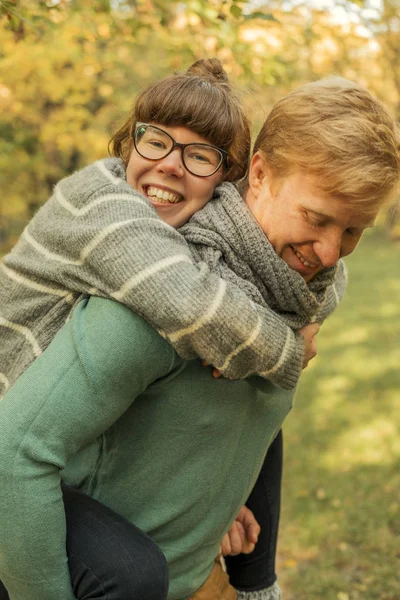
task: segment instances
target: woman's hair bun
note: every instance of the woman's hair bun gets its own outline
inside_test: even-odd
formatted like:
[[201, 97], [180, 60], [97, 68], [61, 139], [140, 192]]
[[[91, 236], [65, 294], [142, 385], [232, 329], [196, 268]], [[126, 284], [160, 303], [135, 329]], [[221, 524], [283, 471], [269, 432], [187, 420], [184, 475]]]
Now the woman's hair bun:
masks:
[[222, 66], [221, 62], [216, 58], [209, 59], [201, 59], [192, 64], [187, 71], [187, 74], [197, 75], [212, 82], [223, 82], [229, 84], [229, 79], [225, 71]]

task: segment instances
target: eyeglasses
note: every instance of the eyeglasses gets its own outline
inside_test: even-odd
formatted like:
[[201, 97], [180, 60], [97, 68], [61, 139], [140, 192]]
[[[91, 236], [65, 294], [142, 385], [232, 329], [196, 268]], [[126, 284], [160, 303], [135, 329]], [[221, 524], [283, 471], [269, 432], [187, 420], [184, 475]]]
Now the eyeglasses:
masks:
[[181, 149], [182, 162], [187, 171], [196, 176], [201, 177], [208, 177], [216, 173], [221, 166], [223, 162], [227, 163], [228, 152], [214, 146], [202, 143], [196, 143], [182, 144], [175, 141], [167, 132], [160, 128], [155, 126], [143, 123], [137, 123], [133, 138], [136, 151], [144, 158], [150, 160], [160, 160], [166, 157], [176, 148]]

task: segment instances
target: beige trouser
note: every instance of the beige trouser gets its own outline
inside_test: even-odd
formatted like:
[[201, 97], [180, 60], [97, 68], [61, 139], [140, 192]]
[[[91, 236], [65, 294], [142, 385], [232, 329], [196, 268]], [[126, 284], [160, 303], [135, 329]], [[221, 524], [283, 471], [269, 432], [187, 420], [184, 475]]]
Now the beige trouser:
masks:
[[230, 584], [228, 575], [223, 569], [219, 558], [218, 558], [207, 580], [206, 581], [189, 600], [237, 600], [237, 594], [234, 588]]

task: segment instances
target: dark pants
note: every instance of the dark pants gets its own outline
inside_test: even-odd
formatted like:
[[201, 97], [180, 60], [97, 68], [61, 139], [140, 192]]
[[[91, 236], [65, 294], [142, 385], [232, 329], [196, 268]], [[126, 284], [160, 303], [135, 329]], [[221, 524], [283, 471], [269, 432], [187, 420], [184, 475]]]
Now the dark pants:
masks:
[[[110, 509], [93, 499], [68, 487], [63, 487], [64, 502], [67, 524], [67, 551], [71, 580], [75, 596], [80, 600], [163, 600], [167, 599], [168, 583], [168, 573], [166, 559], [156, 544], [143, 532]], [[0, 600], [9, 600], [9, 595], [0, 582]]]
[[[166, 561], [160, 550], [149, 537], [127, 521], [97, 501], [68, 487], [63, 487], [67, 524], [67, 551], [72, 584], [75, 595], [80, 600], [124, 600], [128, 598], [134, 600], [164, 600], [167, 596], [168, 578]], [[258, 479], [246, 504], [253, 512], [261, 527], [259, 539], [253, 554], [225, 557], [231, 584], [239, 590], [254, 591], [268, 587], [276, 581], [275, 560], [280, 510], [283, 444], [281, 431], [268, 451]], [[9, 600], [8, 594], [0, 581], [0, 600]]]
[[237, 590], [252, 591], [260, 590], [270, 586], [276, 581], [275, 564], [277, 540], [280, 514], [281, 490], [283, 451], [283, 438], [281, 430], [269, 449], [257, 481], [246, 504], [253, 512], [262, 529], [255, 549], [251, 554], [226, 557], [226, 564], [231, 583]]

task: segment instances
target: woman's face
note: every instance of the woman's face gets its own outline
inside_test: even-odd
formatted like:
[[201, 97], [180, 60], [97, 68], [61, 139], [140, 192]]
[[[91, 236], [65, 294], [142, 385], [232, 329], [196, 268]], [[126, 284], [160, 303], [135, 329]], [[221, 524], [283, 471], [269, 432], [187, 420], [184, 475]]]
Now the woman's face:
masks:
[[286, 177], [275, 190], [271, 183], [271, 179], [263, 166], [262, 156], [254, 156], [250, 170], [250, 187], [247, 193], [246, 202], [250, 210], [268, 238], [275, 251], [287, 264], [291, 268], [299, 273], [306, 281], [310, 281], [322, 268], [334, 266], [340, 258], [350, 254], [356, 247], [365, 228], [372, 226], [374, 218], [367, 216], [358, 208], [352, 208], [342, 199], [328, 196], [319, 190], [317, 180], [310, 176], [297, 172]]
[[[215, 188], [223, 180], [223, 166], [214, 174], [208, 177], [199, 177], [192, 174], [185, 168], [182, 162], [181, 150], [177, 147], [165, 158], [158, 160], [150, 160], [143, 158], [133, 147], [127, 167], [127, 182], [135, 189], [148, 198], [162, 220], [176, 228], [180, 227], [189, 220], [192, 215], [206, 205], [211, 198]], [[178, 126], [171, 127], [152, 123], [172, 136], [176, 142], [184, 144], [193, 143], [211, 143], [207, 139], [184, 127]]]

